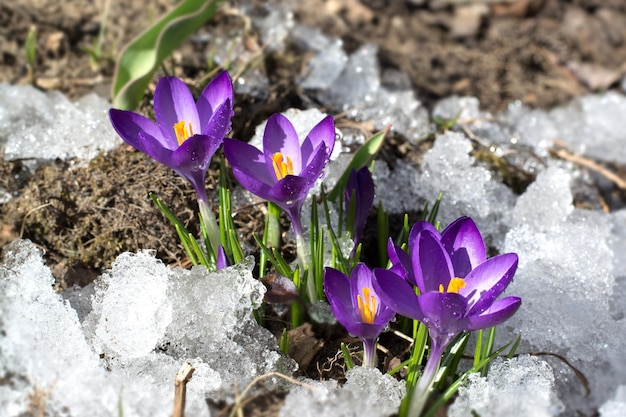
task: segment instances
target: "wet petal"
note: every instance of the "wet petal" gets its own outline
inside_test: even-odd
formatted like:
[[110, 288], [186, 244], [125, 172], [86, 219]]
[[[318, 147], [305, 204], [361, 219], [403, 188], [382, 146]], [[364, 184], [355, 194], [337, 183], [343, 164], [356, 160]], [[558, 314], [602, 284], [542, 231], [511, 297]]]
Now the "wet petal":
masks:
[[463, 330], [463, 320], [467, 310], [467, 304], [465, 298], [455, 293], [428, 292], [423, 294], [418, 297], [418, 301], [420, 308], [424, 315], [424, 320], [421, 320], [427, 327], [436, 329], [438, 333], [450, 336]]
[[387, 246], [388, 254], [390, 260], [392, 264], [392, 270], [399, 275], [400, 275], [412, 285], [417, 285], [413, 272], [411, 259], [407, 253], [399, 246], [395, 244], [391, 238], [389, 238]]
[[421, 231], [425, 230], [431, 232], [435, 237], [440, 235], [436, 228], [428, 221], [417, 221], [413, 226], [410, 231], [408, 240], [410, 249], [413, 245], [414, 247], [414, 242]]
[[[177, 148], [177, 144], [173, 147], [168, 147], [168, 142], [164, 140], [159, 128], [153, 121], [143, 116], [130, 111], [114, 109], [109, 109], [109, 116], [112, 126], [121, 138], [130, 145], [143, 152], [148, 153], [145, 148], [161, 147], [172, 150]], [[145, 143], [149, 137], [154, 142], [153, 144]]]
[[346, 329], [349, 333], [358, 337], [362, 339], [377, 339], [386, 326], [389, 320], [383, 325], [375, 323], [371, 324], [359, 322], [353, 323], [349, 323], [345, 324], [340, 322]]
[[341, 272], [335, 269], [326, 267], [324, 274], [324, 285], [325, 293], [334, 315], [338, 320], [345, 327], [347, 323], [355, 322], [358, 315], [358, 311], [353, 304], [353, 295], [349, 278]]
[[[245, 142], [233, 139], [224, 138], [224, 152], [226, 158], [232, 167], [233, 171], [237, 171], [246, 176], [266, 185], [265, 189], [269, 190], [270, 186], [276, 183], [276, 179], [273, 175], [269, 175], [267, 170], [265, 158], [262, 152], [255, 147]], [[242, 186], [255, 194], [255, 192], [242, 183]]]
[[316, 151], [315, 151], [311, 160], [306, 166], [304, 166], [299, 174], [300, 177], [306, 178], [309, 188], [312, 187], [321, 175], [327, 161], [325, 151], [322, 144]]
[[428, 230], [422, 230], [415, 238], [412, 242], [413, 246], [410, 248], [414, 275], [418, 287], [422, 293], [433, 291], [438, 291], [441, 284], [446, 289], [450, 280], [453, 276], [453, 268], [449, 256], [439, 241], [439, 236], [434, 234]]
[[375, 194], [375, 186], [370, 172], [368, 167], [364, 167], [359, 170], [352, 169], [348, 179], [345, 192], [346, 210], [349, 209], [353, 193], [354, 193], [355, 203], [353, 203], [355, 207], [355, 217], [354, 222], [353, 239], [356, 245], [360, 241], [371, 209], [373, 205]]
[[486, 260], [486, 251], [484, 242], [480, 233], [476, 225], [472, 219], [468, 217], [461, 217], [450, 224], [441, 234], [441, 243], [449, 254], [454, 268], [455, 276], [462, 278], [466, 277], [471, 270]]
[[208, 166], [212, 157], [219, 145], [217, 144], [207, 136], [199, 135], [194, 135], [187, 140], [175, 151], [171, 154], [171, 161], [169, 166], [191, 182], [195, 190], [198, 190], [205, 187], [204, 182]]
[[147, 154], [158, 162], [171, 167], [172, 164], [171, 159], [172, 151], [164, 146], [161, 133], [156, 124], [150, 120], [133, 112], [111, 109], [109, 113], [111, 122], [118, 135], [127, 143], [136, 149]]
[[283, 203], [289, 206], [304, 201], [308, 193], [310, 187], [307, 183], [306, 178], [289, 175], [284, 178], [275, 184], [269, 189], [267, 197], [263, 197], [277, 203]]
[[333, 150], [335, 142], [335, 131], [334, 122], [332, 116], [327, 116], [314, 127], [313, 128], [302, 143], [302, 154], [303, 164], [309, 164], [317, 148], [323, 143], [325, 147], [326, 162]]
[[202, 134], [206, 135], [221, 141], [230, 130], [231, 122], [230, 120], [233, 114], [231, 101], [227, 100], [226, 102], [217, 107], [216, 111], [203, 129]]
[[366, 287], [372, 289], [373, 272], [366, 265], [362, 263], [358, 263], [354, 268], [351, 274], [351, 279], [352, 291], [355, 295], [360, 293], [361, 289]]
[[172, 154], [172, 167], [186, 167], [192, 170], [206, 170], [212, 156], [222, 143], [204, 135], [194, 135], [184, 142]]
[[290, 121], [284, 116], [280, 114], [273, 114], [268, 120], [265, 129], [263, 139], [263, 150], [267, 164], [267, 168], [272, 175], [274, 175], [274, 169], [272, 165], [272, 157], [279, 151], [285, 158], [289, 157], [293, 165], [293, 175], [299, 175], [302, 168], [302, 160], [299, 140], [296, 132]]
[[388, 270], [377, 268], [374, 271], [375, 278], [373, 284], [375, 290], [383, 303], [387, 305], [390, 309], [403, 316], [422, 321], [425, 316], [418, 303], [417, 297], [412, 286], [408, 282], [398, 275]]
[[518, 261], [517, 255], [513, 253], [509, 253], [490, 258], [469, 273], [465, 280], [466, 286], [458, 292], [467, 298], [470, 309], [470, 315], [475, 315], [479, 314], [490, 306], [493, 302], [506, 288], [512, 280], [516, 270]]
[[324, 268], [324, 287], [328, 300], [333, 300], [341, 302], [343, 304], [353, 306], [351, 283], [347, 275], [336, 269], [328, 267]]
[[186, 125], [190, 123], [195, 134], [201, 133], [202, 128], [200, 124], [196, 105], [193, 97], [187, 86], [180, 80], [175, 77], [164, 77], [159, 80], [154, 95], [154, 112], [157, 123], [163, 135], [167, 139], [171, 150], [174, 145], [178, 143], [174, 129], [174, 125], [184, 120]]
[[474, 330], [483, 329], [499, 325], [507, 320], [517, 311], [521, 304], [521, 298], [517, 297], [506, 297], [496, 301], [487, 309], [479, 315], [474, 316], [470, 315], [467, 319], [467, 330]]
[[[393, 318], [396, 313], [395, 311], [381, 301], [379, 311], [375, 319], [374, 324], [382, 325], [386, 327]], [[378, 297], [380, 301], [380, 296], [378, 296]]]
[[[233, 103], [233, 91], [232, 82], [227, 71], [221, 71], [205, 88], [198, 98], [197, 105], [197, 109], [202, 131], [202, 133], [207, 134], [205, 130], [216, 113], [217, 109], [228, 102], [229, 113], [228, 120], [234, 114], [232, 109]], [[227, 128], [224, 134], [227, 133], [230, 127], [230, 123], [228, 123]]]

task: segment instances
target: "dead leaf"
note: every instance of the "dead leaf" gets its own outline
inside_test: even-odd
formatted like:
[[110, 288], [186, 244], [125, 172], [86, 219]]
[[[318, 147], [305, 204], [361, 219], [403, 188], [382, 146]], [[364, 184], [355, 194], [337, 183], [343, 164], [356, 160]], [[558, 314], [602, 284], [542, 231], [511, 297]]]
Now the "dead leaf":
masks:
[[310, 323], [306, 323], [296, 328], [292, 329], [288, 332], [289, 338], [289, 356], [295, 360], [299, 365], [301, 369], [307, 369], [311, 362], [324, 345], [323, 341], [315, 337]]
[[572, 61], [567, 64], [567, 68], [587, 87], [592, 90], [602, 90], [607, 89], [622, 78], [624, 71], [623, 69], [610, 69], [596, 64], [584, 63]]

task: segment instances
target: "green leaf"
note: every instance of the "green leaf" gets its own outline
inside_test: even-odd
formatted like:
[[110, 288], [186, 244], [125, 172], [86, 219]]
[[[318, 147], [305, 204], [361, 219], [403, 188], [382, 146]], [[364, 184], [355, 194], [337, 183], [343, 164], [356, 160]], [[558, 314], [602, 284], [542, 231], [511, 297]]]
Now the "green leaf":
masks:
[[281, 210], [279, 206], [272, 202], [268, 202], [267, 209], [267, 242], [270, 247], [280, 248], [280, 237], [281, 233], [280, 226], [280, 220]]
[[344, 342], [341, 342], [340, 348], [346, 365], [347, 370], [350, 370], [354, 368], [354, 364], [350, 353], [348, 348], [347, 347]]
[[398, 372], [403, 369], [403, 368], [408, 366], [411, 360], [410, 358], [409, 358], [394, 368], [388, 371], [387, 374], [392, 375], [396, 374]]
[[472, 367], [449, 386], [444, 392], [431, 406], [426, 413], [423, 414], [424, 417], [433, 417], [441, 407], [451, 399], [457, 391], [462, 382], [472, 373], [478, 372], [486, 366], [504, 351], [511, 343], [509, 343], [489, 355], [489, 356], [482, 358], [480, 362]]
[[521, 334], [520, 334], [515, 341], [512, 346], [509, 352], [506, 357], [508, 358], [506, 359], [511, 359], [515, 354], [518, 347], [521, 341]]
[[334, 187], [328, 195], [328, 199], [335, 202], [339, 196], [345, 189], [350, 173], [352, 169], [358, 170], [367, 165], [372, 161], [381, 148], [386, 135], [389, 131], [390, 127], [389, 127], [377, 133], [366, 141], [355, 153], [350, 163]]
[[36, 62], [37, 33], [37, 29], [35, 25], [31, 25], [28, 32], [24, 45], [26, 60], [28, 67], [32, 70], [34, 69]]
[[186, 229], [184, 225], [169, 209], [153, 192], [149, 192], [149, 196], [165, 216], [175, 228], [181, 242], [191, 261], [194, 266], [200, 263], [209, 268], [210, 264], [204, 253], [200, 248], [190, 232]]
[[388, 215], [383, 208], [382, 201], [379, 201], [377, 212], [377, 226], [378, 238], [377, 242], [378, 250], [379, 262], [379, 266], [385, 266], [389, 261], [388, 257], [387, 246], [387, 238], [389, 235], [389, 219]]
[[217, 7], [223, 0], [202, 1], [194, 0], [184, 0], [174, 9], [128, 44], [121, 53], [114, 75], [112, 91], [113, 107], [120, 109], [129, 110], [135, 109], [141, 100], [156, 68], [161, 64], [163, 60], [182, 44], [186, 38], [197, 30], [216, 13]]
[[286, 328], [283, 328], [279, 344], [279, 347], [280, 351], [287, 355], [289, 354], [289, 344], [290, 338], [289, 340], [289, 335]]
[[220, 238], [222, 246], [226, 254], [228, 259], [234, 263], [239, 263], [244, 257], [244, 253], [238, 238], [238, 233], [233, 220], [232, 211], [232, 203], [231, 194], [227, 178], [224, 155], [222, 155], [220, 161], [220, 175], [218, 188], [219, 200], [219, 218]]
[[451, 129], [453, 127], [454, 127], [459, 119], [461, 112], [459, 111], [454, 117], [450, 119], [446, 119], [435, 116], [431, 116], [433, 121], [437, 126], [437, 127], [440, 132], [444, 132]]

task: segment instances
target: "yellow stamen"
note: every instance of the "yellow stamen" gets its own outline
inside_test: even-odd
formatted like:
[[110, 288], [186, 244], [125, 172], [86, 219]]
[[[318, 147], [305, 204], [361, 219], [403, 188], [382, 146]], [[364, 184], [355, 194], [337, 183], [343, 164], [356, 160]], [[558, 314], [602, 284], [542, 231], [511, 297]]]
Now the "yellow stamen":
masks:
[[439, 285], [439, 292], [444, 293], [442, 292], [453, 293], [459, 293], [459, 290], [465, 287], [466, 285], [465, 281], [461, 278], [456, 277], [451, 279], [448, 285], [448, 287], [446, 291], [444, 291], [444, 288], [442, 284]]
[[191, 122], [188, 123], [188, 127], [184, 120], [182, 120], [175, 124], [174, 123], [174, 128], [179, 147], [186, 140], [190, 137], [194, 135]]
[[277, 151], [272, 157], [272, 161], [277, 180], [281, 180], [287, 175], [293, 175], [293, 164], [291, 158], [288, 156], [286, 156], [286, 163], [283, 159], [283, 154]]
[[360, 315], [361, 319], [364, 323], [370, 324], [374, 323], [377, 311], [377, 301], [376, 297], [372, 296], [370, 288], [364, 286], [363, 290], [363, 296], [360, 294], [357, 295], [357, 302]]

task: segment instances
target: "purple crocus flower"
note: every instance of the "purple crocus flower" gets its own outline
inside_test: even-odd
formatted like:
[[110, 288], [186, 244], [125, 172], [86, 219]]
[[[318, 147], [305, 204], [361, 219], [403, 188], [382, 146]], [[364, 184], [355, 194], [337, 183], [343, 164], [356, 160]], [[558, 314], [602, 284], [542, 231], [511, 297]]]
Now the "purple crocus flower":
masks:
[[324, 281], [325, 292], [332, 311], [339, 322], [347, 329], [349, 333], [362, 339], [364, 347], [364, 355], [363, 366], [376, 367], [376, 342], [380, 334], [394, 316], [395, 312], [382, 302], [373, 285], [373, 273], [366, 265], [359, 263], [355, 267], [349, 277], [334, 268], [325, 268]]
[[374, 201], [375, 191], [374, 181], [368, 167], [364, 167], [359, 170], [352, 169], [348, 179], [345, 191], [345, 204], [348, 221], [347, 228], [351, 234], [356, 248], [361, 241], [364, 230], [369, 213]]
[[[411, 229], [408, 241], [409, 253], [419, 252], [419, 242], [417, 238], [423, 231], [427, 231], [441, 242], [452, 263], [455, 277], [464, 278], [473, 268], [486, 261], [486, 248], [480, 232], [472, 219], [468, 217], [460, 217], [454, 221], [440, 233], [432, 224], [426, 221], [419, 221]], [[415, 286], [429, 290], [423, 278], [424, 271], [417, 257], [410, 258], [403, 250], [390, 239], [388, 245], [388, 253], [392, 266], [392, 270], [402, 276]], [[442, 259], [435, 258], [424, 265], [425, 268], [434, 267], [437, 262], [443, 262]]]
[[[409, 238], [409, 257], [396, 247], [389, 257], [398, 261], [394, 270], [375, 269], [374, 286], [382, 301], [399, 314], [423, 322], [428, 329], [431, 340], [430, 355], [411, 402], [411, 415], [419, 415], [424, 404], [442, 356], [450, 342], [461, 332], [488, 328], [501, 324], [512, 316], [521, 305], [521, 298], [512, 296], [497, 299], [512, 280], [517, 267], [518, 259], [517, 254], [509, 253], [486, 259], [484, 242], [471, 218], [463, 217], [454, 222], [440, 234], [432, 226], [422, 223], [413, 228]], [[412, 284], [416, 285], [420, 293], [416, 295]]]
[[281, 114], [274, 114], [268, 119], [263, 138], [263, 150], [238, 140], [226, 139], [224, 144], [225, 155], [232, 167], [234, 175], [241, 185], [255, 195], [275, 203], [288, 214], [297, 237], [302, 235], [302, 228], [300, 214], [303, 203], [310, 189], [321, 174], [329, 158], [334, 146], [335, 138], [334, 122], [331, 116], [327, 116], [313, 128], [301, 144], [292, 123]]
[[233, 94], [232, 83], [226, 70], [208, 84], [196, 102], [186, 85], [180, 80], [174, 77], [164, 77], [159, 80], [154, 95], [154, 111], [156, 122], [134, 112], [115, 109], [108, 111], [113, 127], [122, 139], [135, 148], [147, 154], [157, 161], [171, 168], [191, 183], [197, 195], [201, 213], [207, 225], [214, 252], [219, 244], [219, 229], [215, 230], [216, 226], [215, 218], [211, 210], [205, 186], [206, 171], [212, 156], [222, 143], [231, 126], [230, 119], [233, 115]]
[[218, 271], [223, 269], [229, 266], [229, 262], [223, 246], [221, 244], [218, 249], [216, 260], [216, 266]]

